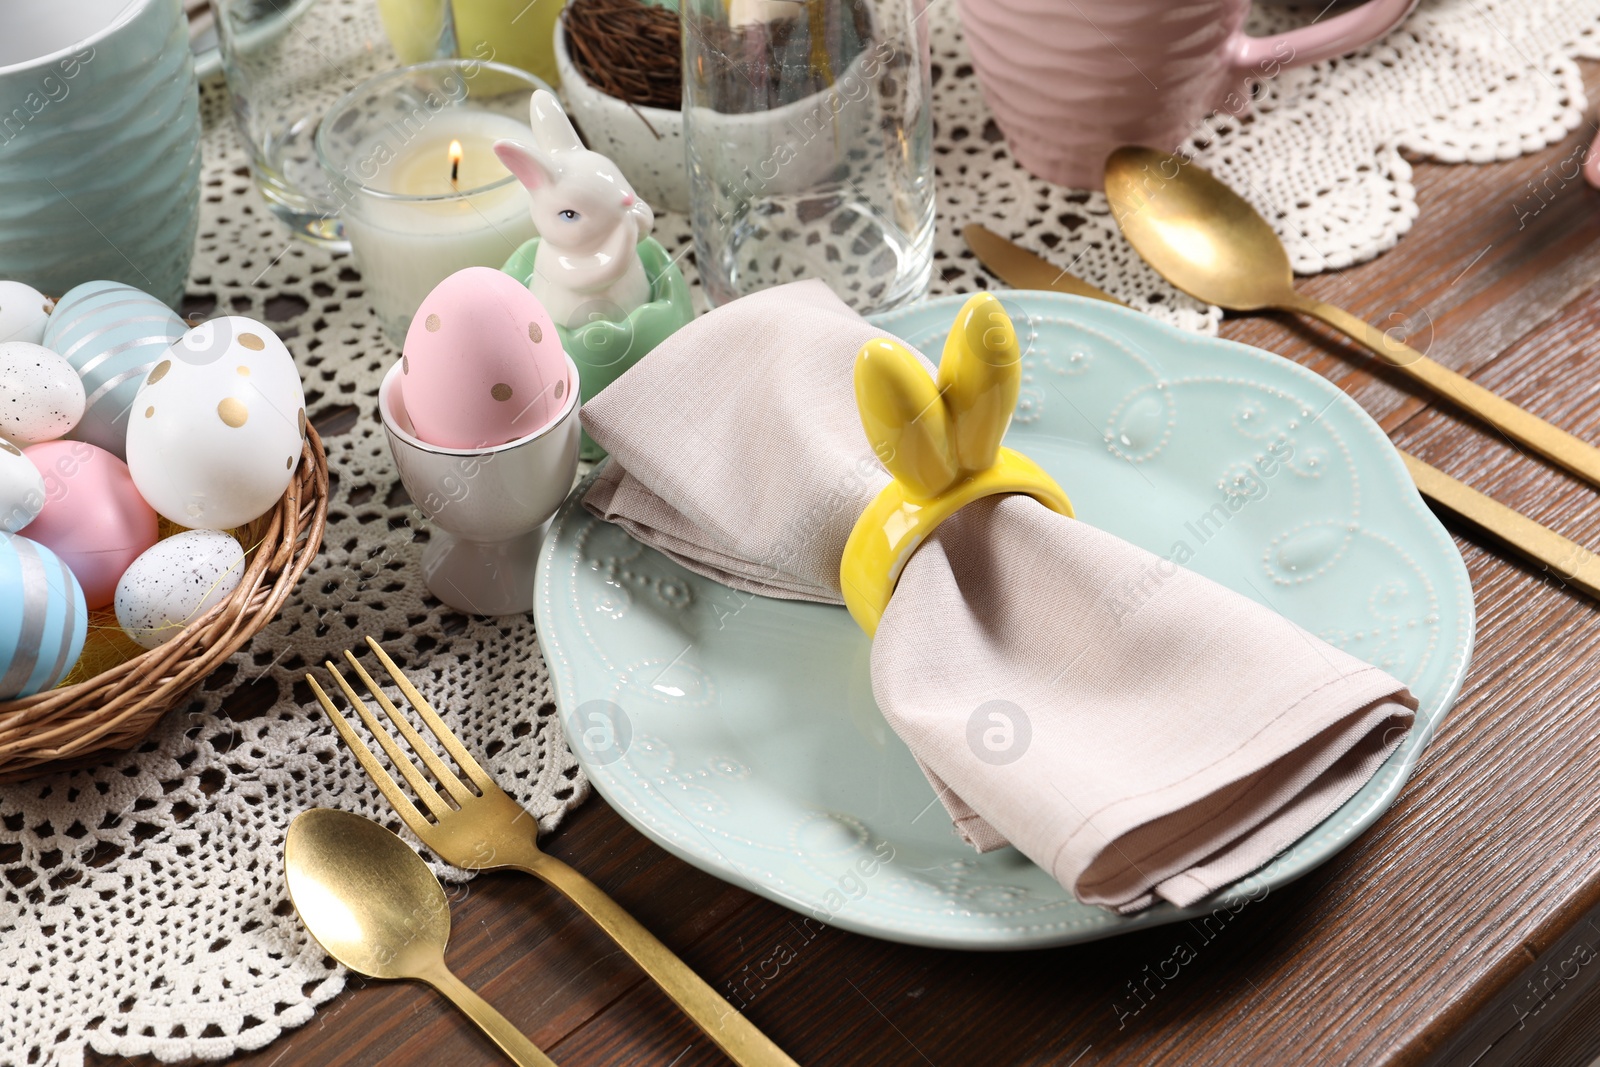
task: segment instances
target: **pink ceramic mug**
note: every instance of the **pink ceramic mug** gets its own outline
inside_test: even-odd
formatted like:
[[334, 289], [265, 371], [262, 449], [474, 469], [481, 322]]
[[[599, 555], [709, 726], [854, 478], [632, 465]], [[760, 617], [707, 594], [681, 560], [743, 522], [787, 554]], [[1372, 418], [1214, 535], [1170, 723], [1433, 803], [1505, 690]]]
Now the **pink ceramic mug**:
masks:
[[1140, 144], [1169, 150], [1177, 147], [1206, 115], [1219, 109], [1238, 114], [1248, 109], [1248, 82], [1275, 76], [1281, 69], [1343, 55], [1381, 37], [1405, 18], [1417, 0], [1370, 0], [1355, 9], [1284, 34], [1254, 39], [1241, 31], [1251, 0], [961, 0], [962, 20], [983, 93], [1018, 162], [1041, 179], [1073, 187], [1100, 188], [1106, 155], [1122, 144]]

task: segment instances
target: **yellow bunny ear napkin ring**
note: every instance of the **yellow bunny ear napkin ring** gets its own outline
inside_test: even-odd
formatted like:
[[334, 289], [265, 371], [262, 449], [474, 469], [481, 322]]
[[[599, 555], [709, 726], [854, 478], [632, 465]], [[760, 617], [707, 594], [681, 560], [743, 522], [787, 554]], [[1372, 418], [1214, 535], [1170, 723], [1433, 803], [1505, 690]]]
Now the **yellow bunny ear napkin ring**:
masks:
[[880, 338], [866, 343], [857, 354], [854, 372], [855, 393], [862, 424], [873, 449], [894, 480], [865, 509], [847, 540], [840, 567], [842, 596], [851, 615], [869, 635], [873, 635], [907, 560], [940, 523], [972, 500], [991, 495], [1023, 493], [1064, 516], [1073, 516], [1072, 504], [1060, 486], [1031, 459], [1000, 444], [1013, 415], [1021, 384], [1021, 355], [1013, 326], [997, 297], [984, 291], [973, 296], [962, 308], [947, 338], [936, 381], [910, 351], [894, 339]]

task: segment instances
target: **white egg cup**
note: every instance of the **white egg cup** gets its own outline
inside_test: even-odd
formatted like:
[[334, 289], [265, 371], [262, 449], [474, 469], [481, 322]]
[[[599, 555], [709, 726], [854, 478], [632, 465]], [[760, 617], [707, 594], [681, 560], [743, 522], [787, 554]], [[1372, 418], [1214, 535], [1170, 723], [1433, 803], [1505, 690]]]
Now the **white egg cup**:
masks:
[[[569, 492], [577, 474], [580, 437], [578, 388], [570, 388], [565, 405], [551, 425], [526, 436], [489, 449], [455, 449], [429, 444], [415, 437], [399, 385], [401, 366], [398, 360], [385, 376], [379, 389], [379, 410], [401, 481], [414, 503], [434, 527], [421, 558], [427, 588], [443, 603], [467, 613], [495, 616], [530, 612], [533, 606], [537, 557], [546, 525]], [[567, 356], [571, 383], [578, 380], [577, 368]]]

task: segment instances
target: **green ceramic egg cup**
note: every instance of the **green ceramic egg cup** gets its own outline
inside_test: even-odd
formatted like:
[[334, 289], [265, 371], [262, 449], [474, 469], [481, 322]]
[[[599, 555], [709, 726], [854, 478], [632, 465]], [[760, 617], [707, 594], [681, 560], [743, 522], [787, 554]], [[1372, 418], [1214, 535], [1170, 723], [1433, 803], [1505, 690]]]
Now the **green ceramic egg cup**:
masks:
[[[620, 322], [595, 320], [574, 330], [556, 326], [563, 347], [578, 367], [580, 398], [586, 403], [694, 316], [687, 282], [662, 245], [652, 237], [638, 244], [638, 251], [651, 284], [651, 298]], [[521, 245], [500, 269], [526, 285], [532, 276], [539, 238], [533, 238]], [[589, 462], [604, 458], [606, 454], [585, 432], [582, 436], [581, 458]]]

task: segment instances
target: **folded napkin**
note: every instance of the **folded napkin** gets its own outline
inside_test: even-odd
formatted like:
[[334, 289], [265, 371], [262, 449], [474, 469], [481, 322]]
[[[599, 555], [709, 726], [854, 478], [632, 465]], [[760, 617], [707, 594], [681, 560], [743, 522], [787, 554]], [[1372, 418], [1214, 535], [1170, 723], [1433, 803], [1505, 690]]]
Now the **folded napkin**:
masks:
[[[981, 852], [1011, 843], [1085, 902], [1132, 912], [1162, 899], [1185, 906], [1257, 868], [1328, 816], [1374, 774], [1411, 726], [1415, 701], [1398, 680], [1318, 639], [1265, 607], [1083, 522], [1059, 516], [1028, 497], [980, 499], [946, 522], [911, 556], [872, 643], [874, 695], [887, 720], [915, 755], [962, 836]], [[862, 343], [883, 335], [817, 282], [801, 282], [738, 299], [679, 331], [582, 408], [586, 430], [613, 457], [585, 498], [587, 508], [689, 568], [742, 591], [839, 604], [839, 563], [848, 532], [887, 479], [860, 426], [853, 390], [853, 362]]]

